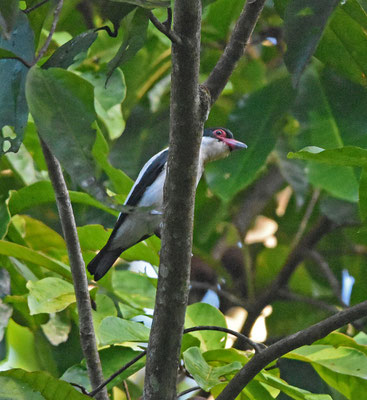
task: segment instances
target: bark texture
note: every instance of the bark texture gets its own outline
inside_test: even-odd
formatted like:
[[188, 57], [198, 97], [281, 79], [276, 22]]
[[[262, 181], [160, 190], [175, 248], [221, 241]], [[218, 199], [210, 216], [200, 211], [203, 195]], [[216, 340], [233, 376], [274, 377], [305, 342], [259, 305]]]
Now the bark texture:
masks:
[[199, 82], [201, 4], [200, 0], [175, 1], [173, 32], [180, 38], [179, 42], [173, 43], [172, 50], [171, 117], [168, 167], [164, 197], [165, 201], [158, 285], [153, 323], [148, 347], [144, 396], [144, 400], [170, 400], [176, 398], [176, 382], [179, 363], [180, 348], [187, 302], [191, 259], [193, 215], [199, 152], [203, 127], [203, 122], [200, 117]]

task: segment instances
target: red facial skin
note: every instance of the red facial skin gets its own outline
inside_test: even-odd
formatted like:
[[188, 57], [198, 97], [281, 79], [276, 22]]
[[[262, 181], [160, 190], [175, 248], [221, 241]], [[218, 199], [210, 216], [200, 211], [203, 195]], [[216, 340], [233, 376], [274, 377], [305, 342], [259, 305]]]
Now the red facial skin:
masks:
[[243, 143], [232, 138], [227, 137], [227, 132], [221, 129], [216, 129], [213, 133], [214, 136], [219, 140], [224, 142], [229, 147], [230, 151], [234, 151], [232, 150], [247, 148], [247, 145]]

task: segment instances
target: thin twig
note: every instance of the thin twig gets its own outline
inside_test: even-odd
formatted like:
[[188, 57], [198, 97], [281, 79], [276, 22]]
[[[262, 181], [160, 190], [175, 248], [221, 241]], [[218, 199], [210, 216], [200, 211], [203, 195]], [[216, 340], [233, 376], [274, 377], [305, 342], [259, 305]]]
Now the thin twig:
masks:
[[310, 250], [308, 254], [312, 260], [318, 264], [320, 270], [323, 274], [329, 283], [330, 287], [332, 290], [335, 296], [343, 307], [348, 307], [348, 305], [342, 300], [340, 284], [338, 280], [335, 276], [329, 265], [321, 254], [315, 250]]
[[126, 380], [124, 380], [123, 383], [124, 390], [127, 400], [131, 400], [131, 398], [128, 387]]
[[69, 382], [72, 386], [76, 387], [81, 390], [82, 393], [88, 395], [88, 391], [86, 390], [84, 386], [77, 384], [78, 383]]
[[145, 350], [142, 352], [137, 356], [114, 373], [106, 380], [103, 382], [101, 384], [88, 394], [88, 395], [92, 397], [105, 387], [105, 386], [122, 373], [132, 365], [145, 356], [147, 351]]
[[324, 310], [329, 312], [334, 313], [338, 312], [339, 310], [336, 306], [328, 304], [328, 303], [311, 298], [304, 296], [291, 292], [286, 289], [281, 289], [278, 294], [281, 299], [305, 303], [310, 305]]
[[46, 52], [51, 42], [53, 34], [55, 33], [56, 28], [60, 15], [62, 9], [63, 3], [64, 0], [58, 0], [58, 2], [56, 6], [54, 11], [54, 15], [50, 31], [48, 36], [44, 44], [40, 50], [34, 62], [35, 65], [43, 56]]
[[280, 289], [286, 286], [294, 271], [307, 254], [308, 251], [311, 250], [322, 237], [330, 232], [338, 226], [323, 215], [318, 220], [315, 225], [306, 235], [302, 237], [298, 244], [290, 252], [284, 265], [277, 276], [269, 286], [267, 290], [261, 295], [257, 297], [254, 303], [250, 304], [248, 308], [248, 315], [243, 328], [241, 332], [248, 335], [251, 330], [254, 323], [265, 306], [271, 303], [276, 297]]
[[315, 189], [312, 194], [312, 196], [309, 203], [307, 207], [304, 215], [300, 224], [297, 232], [291, 244], [290, 248], [292, 249], [296, 247], [304, 233], [313, 211], [318, 200], [320, 195], [320, 189]]
[[[93, 322], [90, 299], [84, 261], [82, 256], [72, 206], [67, 188], [59, 162], [53, 155], [45, 142], [41, 138], [41, 146], [48, 169], [49, 175], [54, 191], [64, 238], [66, 243], [76, 298], [79, 322], [80, 340], [83, 353], [86, 361], [89, 377], [91, 382], [92, 388], [96, 387], [104, 380], [94, 332]], [[97, 398], [100, 400], [108, 400], [107, 391], [102, 391]]]
[[240, 340], [241, 340], [249, 345], [254, 348], [255, 352], [259, 353], [265, 349], [266, 347], [265, 345], [261, 343], [257, 343], [253, 341], [246, 336], [240, 333], [227, 328], [215, 326], [198, 326], [196, 327], [188, 328], [184, 330], [184, 334], [197, 331], [203, 330], [214, 331], [218, 331], [228, 333], [235, 336]]
[[170, 7], [168, 8], [167, 9], [167, 18], [163, 23], [163, 25], [167, 27], [167, 29], [171, 29], [172, 23], [172, 8]]
[[38, 8], [47, 3], [50, 0], [43, 0], [39, 3], [35, 4], [35, 5], [24, 10], [23, 9], [23, 13], [28, 14]]
[[181, 392], [177, 395], [177, 397], [181, 397], [181, 396], [185, 395], [194, 391], [201, 390], [201, 387], [199, 386], [196, 386], [192, 387]]
[[202, 289], [211, 290], [215, 292], [215, 293], [231, 302], [233, 304], [241, 306], [245, 308], [247, 307], [247, 303], [242, 300], [242, 299], [223, 289], [218, 287], [218, 286], [203, 282], [201, 282], [191, 281], [190, 284], [191, 288], [196, 289]]
[[32, 64], [27, 62], [27, 61], [20, 57], [16, 56], [11, 56], [13, 57], [5, 57], [1, 59], [14, 59], [19, 61], [24, 65], [29, 68], [33, 67], [32, 66]]
[[[192, 332], [205, 330], [208, 331], [218, 331], [228, 333], [233, 335], [253, 347], [256, 353], [263, 351], [266, 347], [264, 344], [255, 342], [250, 339], [242, 334], [227, 328], [214, 326], [198, 326], [196, 327], [188, 328], [183, 331], [183, 335]], [[128, 368], [139, 360], [146, 355], [147, 351], [144, 350], [137, 356], [118, 370], [112, 374], [109, 378], [102, 383], [96, 388], [87, 395], [93, 397], [97, 393], [104, 387], [114, 379]]]
[[173, 31], [171, 29], [169, 22], [169, 18], [163, 23], [160, 22], [155, 16], [152, 11], [150, 11], [149, 16], [150, 21], [151, 21], [156, 28], [170, 39], [173, 43], [180, 44], [182, 43], [181, 38]]

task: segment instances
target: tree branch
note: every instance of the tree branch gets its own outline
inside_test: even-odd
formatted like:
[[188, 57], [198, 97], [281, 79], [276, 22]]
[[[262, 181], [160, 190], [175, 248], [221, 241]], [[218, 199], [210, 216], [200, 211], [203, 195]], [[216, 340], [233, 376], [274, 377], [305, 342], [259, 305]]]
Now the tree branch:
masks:
[[171, 30], [171, 28], [170, 24], [166, 23], [161, 23], [155, 16], [152, 11], [150, 11], [149, 16], [150, 21], [151, 21], [156, 28], [165, 35], [172, 41], [172, 43], [182, 44], [181, 39], [175, 32]]
[[28, 14], [38, 8], [47, 3], [50, 0], [42, 0], [42, 1], [36, 4], [35, 5], [23, 10], [23, 13]]
[[209, 89], [211, 96], [211, 105], [215, 102], [224, 88], [230, 77], [238, 61], [242, 56], [249, 39], [255, 27], [256, 23], [265, 4], [266, 0], [255, 0], [251, 1], [247, 0], [245, 5], [237, 22], [227, 45], [219, 60], [204, 84]]
[[[47, 165], [51, 182], [53, 186], [64, 238], [66, 243], [76, 298], [79, 320], [81, 345], [86, 362], [89, 376], [92, 388], [96, 388], [104, 380], [94, 332], [90, 299], [84, 261], [82, 256], [76, 228], [75, 220], [69, 195], [59, 162], [53, 155], [44, 141], [41, 138], [41, 144], [43, 152]], [[97, 400], [108, 400], [107, 390], [98, 393]]]
[[266, 291], [258, 298], [254, 304], [250, 305], [246, 321], [242, 331], [247, 337], [254, 323], [264, 307], [272, 302], [277, 296], [279, 290], [286, 286], [292, 274], [301, 261], [304, 259], [310, 249], [311, 250], [322, 237], [336, 227], [336, 225], [326, 217], [321, 217], [316, 224], [299, 242], [290, 253], [281, 271]]
[[58, 2], [56, 6], [54, 11], [54, 15], [50, 31], [48, 36], [44, 44], [40, 50], [34, 62], [35, 65], [43, 56], [46, 52], [50, 44], [58, 22], [62, 8], [64, 0], [58, 0]]
[[255, 352], [260, 352], [266, 347], [264, 344], [260, 343], [256, 343], [246, 336], [240, 333], [227, 328], [215, 326], [195, 326], [197, 327], [188, 328], [184, 330], [185, 335], [187, 333], [204, 330], [209, 331], [218, 331], [228, 333], [236, 337], [244, 342], [254, 348]]
[[170, 400], [176, 398], [176, 383], [181, 341], [188, 296], [191, 258], [194, 205], [198, 166], [198, 159], [203, 129], [203, 122], [200, 117], [199, 88], [200, 40], [201, 14], [201, 1], [197, 0], [175, 1], [173, 30], [182, 39], [182, 44], [172, 43], [172, 64], [169, 153], [164, 194], [164, 205], [162, 241], [160, 256], [159, 276], [154, 315], [148, 348], [144, 394], [145, 400]]
[[306, 329], [286, 337], [253, 356], [253, 357], [237, 374], [220, 394], [216, 400], [231, 400], [237, 397], [250, 381], [264, 368], [273, 361], [291, 351], [305, 345], [309, 345], [318, 340], [326, 336], [331, 332], [345, 325], [363, 317], [367, 316], [367, 300], [346, 310], [344, 310]]

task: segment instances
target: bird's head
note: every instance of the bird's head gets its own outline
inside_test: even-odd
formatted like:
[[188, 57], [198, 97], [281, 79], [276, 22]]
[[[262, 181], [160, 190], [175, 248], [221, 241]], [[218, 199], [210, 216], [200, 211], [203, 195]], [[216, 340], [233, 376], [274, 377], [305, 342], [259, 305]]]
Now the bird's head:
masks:
[[201, 152], [205, 162], [211, 161], [225, 157], [229, 155], [231, 151], [239, 149], [243, 149], [247, 148], [247, 145], [241, 142], [234, 139], [232, 132], [229, 129], [217, 127], [215, 128], [208, 128], [204, 130], [201, 147]]

